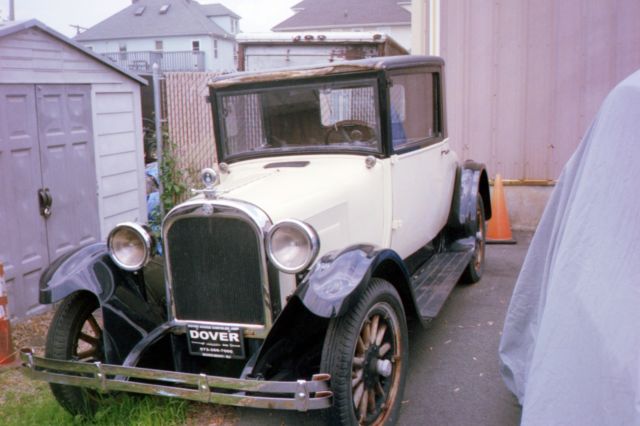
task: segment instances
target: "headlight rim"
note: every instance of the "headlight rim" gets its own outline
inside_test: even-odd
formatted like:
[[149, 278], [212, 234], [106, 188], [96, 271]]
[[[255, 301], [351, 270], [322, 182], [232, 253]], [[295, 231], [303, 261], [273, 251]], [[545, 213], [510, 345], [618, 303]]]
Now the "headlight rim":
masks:
[[[294, 219], [283, 219], [272, 225], [267, 234], [266, 241], [267, 245], [266, 250], [269, 260], [274, 264], [276, 268], [282, 272], [292, 274], [296, 274], [305, 270], [312, 264], [317, 257], [320, 249], [320, 239], [315, 229], [310, 225], [300, 220]], [[309, 243], [310, 249], [309, 255], [304, 262], [296, 267], [289, 267], [281, 263], [273, 253], [272, 248], [272, 237], [277, 230], [287, 225], [291, 226], [292, 225], [302, 230]]]
[[[124, 222], [116, 225], [110, 232], [107, 239], [107, 247], [110, 258], [118, 267], [124, 270], [132, 272], [140, 270], [147, 265], [153, 255], [152, 250], [154, 246], [154, 240], [147, 226], [133, 222]], [[114, 253], [112, 242], [116, 233], [125, 228], [133, 230], [143, 243], [144, 253], [142, 260], [134, 265], [128, 265], [120, 261]]]

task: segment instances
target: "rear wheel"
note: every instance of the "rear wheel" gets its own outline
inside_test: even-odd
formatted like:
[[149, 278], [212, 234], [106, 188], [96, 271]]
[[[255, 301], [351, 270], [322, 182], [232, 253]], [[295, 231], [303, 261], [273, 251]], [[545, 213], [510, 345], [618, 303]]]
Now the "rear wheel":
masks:
[[[101, 320], [98, 301], [93, 295], [86, 293], [76, 293], [63, 301], [54, 315], [47, 337], [45, 352], [46, 358], [89, 362], [104, 361], [104, 351]], [[74, 415], [79, 414], [90, 415], [95, 412], [100, 398], [97, 392], [79, 387], [51, 383], [50, 387], [54, 396], [61, 406]]]
[[470, 284], [478, 282], [482, 277], [484, 269], [486, 242], [486, 229], [484, 207], [482, 198], [479, 194], [477, 197], [476, 220], [476, 224], [474, 236], [474, 242], [475, 244], [473, 256], [470, 262], [464, 272], [462, 277], [462, 281]]
[[321, 371], [331, 374], [331, 387], [334, 394], [333, 405], [327, 412], [329, 424], [336, 425], [373, 425], [394, 424], [397, 420], [406, 376], [408, 344], [406, 319], [400, 298], [394, 287], [386, 281], [374, 278], [355, 307], [341, 317], [332, 319], [327, 330], [322, 356]]

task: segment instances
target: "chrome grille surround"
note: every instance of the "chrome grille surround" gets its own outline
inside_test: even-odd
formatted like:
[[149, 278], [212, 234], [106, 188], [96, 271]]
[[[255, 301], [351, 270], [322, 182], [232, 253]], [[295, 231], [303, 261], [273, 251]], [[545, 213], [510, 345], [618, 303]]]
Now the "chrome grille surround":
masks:
[[[266, 338], [273, 322], [273, 315], [269, 285], [267, 259], [265, 247], [265, 240], [268, 230], [272, 227], [272, 222], [266, 213], [255, 205], [243, 201], [226, 199], [211, 199], [203, 197], [198, 197], [174, 207], [165, 218], [162, 225], [163, 247], [166, 259], [165, 270], [168, 312], [169, 320], [176, 324], [202, 324], [244, 328], [246, 337], [261, 338]], [[238, 219], [250, 225], [257, 237], [260, 262], [261, 297], [264, 314], [262, 323], [240, 323], [216, 321], [189, 320], [188, 318], [179, 318], [176, 314], [176, 305], [174, 297], [174, 284], [170, 258], [171, 248], [168, 242], [168, 235], [171, 228], [177, 221], [186, 218], [207, 218], [215, 216]]]

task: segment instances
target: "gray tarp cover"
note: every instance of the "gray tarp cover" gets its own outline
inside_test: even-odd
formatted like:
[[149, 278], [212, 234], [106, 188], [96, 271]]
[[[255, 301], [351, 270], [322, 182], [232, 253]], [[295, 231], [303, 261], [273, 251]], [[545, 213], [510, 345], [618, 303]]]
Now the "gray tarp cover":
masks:
[[522, 425], [640, 425], [640, 72], [636, 72], [617, 86], [605, 100], [595, 120], [574, 155], [565, 167], [538, 226], [515, 287], [508, 311], [499, 350], [504, 381], [523, 405]]

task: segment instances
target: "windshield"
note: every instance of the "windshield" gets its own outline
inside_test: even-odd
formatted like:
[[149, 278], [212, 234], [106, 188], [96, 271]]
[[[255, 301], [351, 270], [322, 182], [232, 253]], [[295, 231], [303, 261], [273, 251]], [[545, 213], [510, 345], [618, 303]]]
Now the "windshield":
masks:
[[376, 79], [298, 85], [294, 86], [262, 88], [250, 91], [242, 90], [227, 92], [218, 97], [218, 114], [220, 114], [222, 159], [249, 154], [276, 154], [280, 152], [318, 152], [342, 150], [348, 151], [379, 152], [381, 148]]

